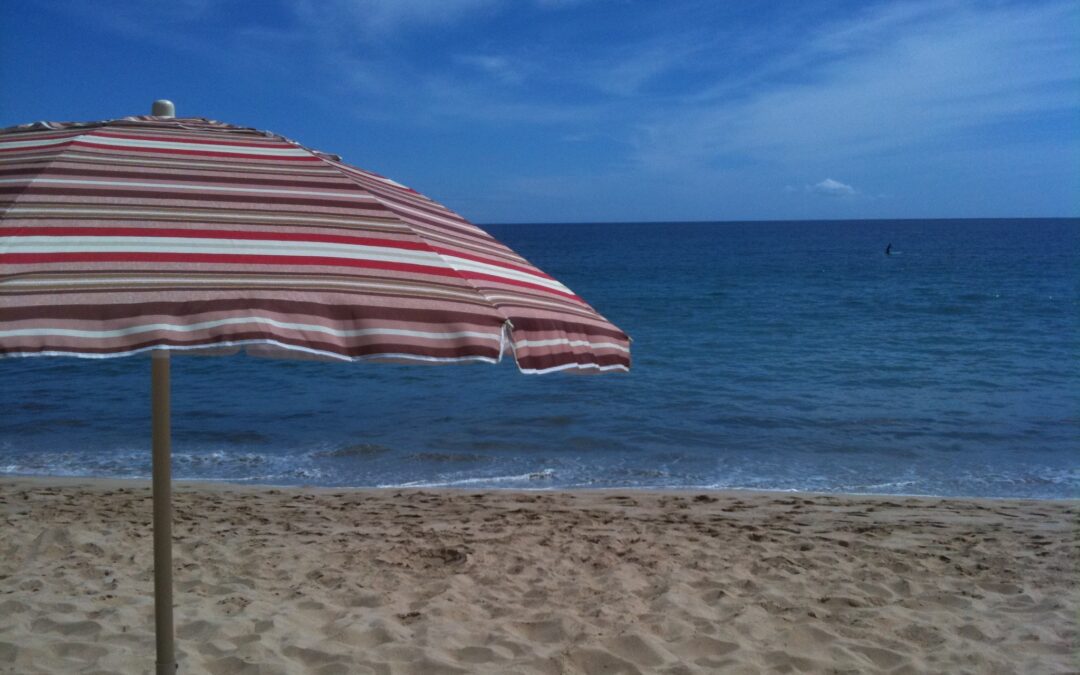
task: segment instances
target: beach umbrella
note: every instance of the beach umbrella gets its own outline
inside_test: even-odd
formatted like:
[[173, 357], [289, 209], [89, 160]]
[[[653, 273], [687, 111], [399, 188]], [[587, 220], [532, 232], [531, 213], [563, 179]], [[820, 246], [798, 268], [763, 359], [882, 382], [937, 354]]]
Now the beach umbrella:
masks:
[[173, 351], [246, 351], [254, 355], [428, 363], [497, 362], [509, 353], [523, 373], [628, 371], [629, 338], [561, 283], [448, 208], [396, 182], [273, 133], [204, 119], [175, 117], [171, 102], [157, 101], [152, 115], [85, 123], [34, 123], [0, 130], [0, 357], [66, 356], [96, 358], [151, 353], [155, 598], [158, 674], [175, 672], [171, 588], [171, 497], [169, 415], [169, 354]]

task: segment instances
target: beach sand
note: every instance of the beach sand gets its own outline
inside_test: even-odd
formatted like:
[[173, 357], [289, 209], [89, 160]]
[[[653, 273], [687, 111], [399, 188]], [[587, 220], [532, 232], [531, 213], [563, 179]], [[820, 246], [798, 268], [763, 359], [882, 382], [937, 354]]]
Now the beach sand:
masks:
[[[1061, 673], [1078, 671], [1078, 502], [829, 496], [779, 493], [606, 491], [549, 492], [287, 489], [177, 483], [175, 498], [175, 604], [180, 673], [417, 673], [1008, 673]], [[0, 478], [0, 673], [152, 673], [154, 659], [150, 491], [147, 482]]]

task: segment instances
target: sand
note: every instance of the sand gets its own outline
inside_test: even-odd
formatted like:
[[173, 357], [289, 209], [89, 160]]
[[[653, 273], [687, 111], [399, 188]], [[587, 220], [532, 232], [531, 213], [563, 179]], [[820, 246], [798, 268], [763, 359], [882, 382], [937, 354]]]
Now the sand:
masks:
[[[423, 673], [1051, 673], [1077, 672], [1079, 502], [821, 496], [771, 493], [545, 492], [282, 489], [177, 483], [175, 499], [175, 600], [180, 673]], [[152, 673], [154, 655], [149, 487], [145, 482], [0, 478], [0, 673]]]

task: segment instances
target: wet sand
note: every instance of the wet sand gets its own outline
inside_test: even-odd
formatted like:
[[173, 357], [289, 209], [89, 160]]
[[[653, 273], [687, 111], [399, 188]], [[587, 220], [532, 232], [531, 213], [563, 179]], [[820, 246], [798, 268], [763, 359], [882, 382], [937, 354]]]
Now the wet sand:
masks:
[[[180, 673], [317, 673], [786, 673], [1066, 673], [1080, 670], [1077, 646], [1080, 502], [829, 496], [778, 493], [609, 491], [549, 492], [294, 489], [177, 483], [175, 498], [175, 608]], [[149, 483], [130, 481], [0, 478], [0, 673], [146, 673], [153, 669], [152, 539]]]

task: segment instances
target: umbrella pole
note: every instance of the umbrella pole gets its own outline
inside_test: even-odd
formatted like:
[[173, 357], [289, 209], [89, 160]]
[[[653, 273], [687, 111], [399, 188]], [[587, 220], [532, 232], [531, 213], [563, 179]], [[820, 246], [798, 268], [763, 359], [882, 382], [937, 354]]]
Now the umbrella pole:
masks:
[[154, 564], [156, 658], [156, 675], [174, 675], [177, 669], [174, 646], [172, 587], [172, 549], [171, 460], [170, 415], [170, 356], [168, 350], [154, 350], [152, 358], [151, 387], [152, 415], [152, 468]]

